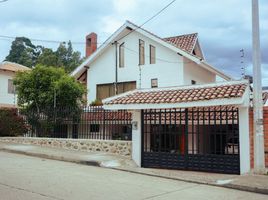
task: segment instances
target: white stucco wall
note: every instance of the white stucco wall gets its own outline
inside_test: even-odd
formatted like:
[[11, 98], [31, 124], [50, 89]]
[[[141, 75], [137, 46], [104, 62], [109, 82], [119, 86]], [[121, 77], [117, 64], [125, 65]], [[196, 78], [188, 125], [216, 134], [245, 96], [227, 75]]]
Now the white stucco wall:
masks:
[[[119, 41], [119, 45], [124, 42], [125, 44], [125, 67], [121, 68], [118, 68], [118, 82], [133, 81], [137, 81], [137, 88], [141, 85], [141, 89], [142, 88], [151, 88], [151, 79], [158, 78], [158, 87], [178, 86], [183, 84], [183, 58], [174, 52], [167, 48], [138, 33], [134, 32], [133, 33]], [[93, 62], [89, 67], [87, 79], [88, 87], [88, 101], [89, 103], [96, 99], [96, 84], [113, 83], [115, 80], [115, 48], [112, 44], [108, 49]], [[139, 39], [145, 40], [145, 65], [141, 65], [141, 77], [140, 76], [139, 65]], [[156, 64], [150, 64], [149, 55], [149, 45], [152, 45], [156, 47]], [[140, 83], [140, 78], [141, 78], [141, 84]]]
[[136, 127], [135, 128], [133, 124], [132, 127], [132, 158], [135, 163], [140, 167], [141, 167], [142, 158], [141, 157], [141, 149], [142, 139], [141, 116], [141, 111], [139, 110], [137, 110], [132, 112], [132, 124], [134, 123], [138, 126]]
[[240, 107], [239, 110], [239, 139], [240, 157], [240, 174], [245, 174], [249, 172], [250, 172], [250, 147], [249, 128], [249, 111], [248, 107]]
[[0, 71], [0, 105], [14, 105], [15, 102], [16, 104], [16, 99], [14, 94], [9, 94], [8, 91], [8, 79], [13, 79], [14, 75], [14, 73], [5, 71]]
[[201, 84], [215, 82], [216, 80], [216, 75], [209, 71], [203, 68], [202, 68], [195, 63], [191, 61], [188, 59], [184, 58], [184, 68], [183, 73], [184, 81], [184, 85], [190, 85], [192, 80], [196, 81], [196, 84]]

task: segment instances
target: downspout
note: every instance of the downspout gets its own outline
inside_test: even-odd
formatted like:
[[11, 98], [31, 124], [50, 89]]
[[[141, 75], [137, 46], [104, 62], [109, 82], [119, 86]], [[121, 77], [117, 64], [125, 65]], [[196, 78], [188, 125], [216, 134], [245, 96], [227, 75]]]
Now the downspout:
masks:
[[118, 45], [118, 42], [116, 41], [114, 42], [115, 46], [115, 76], [114, 91], [115, 95], [119, 94], [118, 93], [117, 87], [118, 81], [118, 66], [117, 68], [118, 64], [118, 47], [117, 49]]

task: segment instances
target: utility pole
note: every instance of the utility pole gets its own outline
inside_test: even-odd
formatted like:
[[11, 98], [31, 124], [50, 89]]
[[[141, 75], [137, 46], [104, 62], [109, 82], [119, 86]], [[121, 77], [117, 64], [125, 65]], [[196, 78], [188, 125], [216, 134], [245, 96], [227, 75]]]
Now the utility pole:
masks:
[[252, 48], [253, 64], [253, 100], [254, 122], [253, 124], [254, 128], [254, 173], [263, 173], [265, 169], [265, 165], [264, 144], [263, 121], [263, 105], [262, 94], [261, 71], [261, 55], [260, 50], [259, 15], [259, 11], [258, 0], [252, 0], [252, 44], [253, 50]]

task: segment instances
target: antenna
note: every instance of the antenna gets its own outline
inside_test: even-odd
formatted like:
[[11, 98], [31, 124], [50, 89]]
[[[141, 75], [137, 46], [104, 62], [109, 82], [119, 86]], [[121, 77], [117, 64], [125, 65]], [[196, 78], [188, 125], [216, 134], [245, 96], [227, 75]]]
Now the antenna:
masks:
[[242, 78], [245, 78], [246, 73], [246, 69], [244, 65], [244, 58], [245, 54], [244, 53], [244, 49], [242, 49], [240, 50], [241, 56], [240, 57], [241, 59], [240, 64], [241, 62], [241, 67], [242, 73], [241, 74]]

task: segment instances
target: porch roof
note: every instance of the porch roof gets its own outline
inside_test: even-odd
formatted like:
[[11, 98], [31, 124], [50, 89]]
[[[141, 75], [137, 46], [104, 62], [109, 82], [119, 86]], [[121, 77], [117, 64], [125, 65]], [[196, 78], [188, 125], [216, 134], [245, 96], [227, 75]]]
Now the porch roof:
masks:
[[104, 108], [107, 109], [125, 109], [129, 110], [140, 109], [151, 109], [168, 108], [205, 107], [225, 105], [231, 105], [248, 106], [249, 102], [249, 85], [248, 81], [243, 80], [241, 81], [232, 81], [198, 85], [182, 86], [178, 87], [160, 88], [138, 89], [128, 92], [112, 97], [103, 100]]

